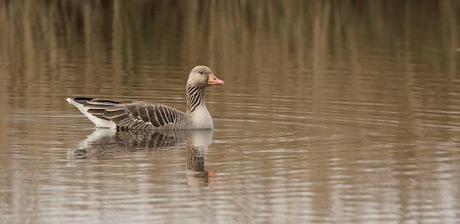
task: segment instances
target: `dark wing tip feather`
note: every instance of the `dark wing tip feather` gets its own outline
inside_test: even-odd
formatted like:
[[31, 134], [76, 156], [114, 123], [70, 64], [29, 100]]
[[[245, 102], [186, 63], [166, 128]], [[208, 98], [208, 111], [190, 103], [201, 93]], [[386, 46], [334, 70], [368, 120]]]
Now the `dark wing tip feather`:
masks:
[[78, 97], [74, 98], [69, 98], [72, 100], [80, 104], [86, 105], [87, 104], [99, 104], [114, 105], [124, 103], [129, 103], [131, 102], [126, 102], [115, 100], [100, 99], [96, 98], [84, 97]]
[[87, 102], [92, 100], [95, 98], [80, 97], [75, 97], [77, 98], [73, 98], [73, 102], [74, 101], [80, 104], [87, 104]]

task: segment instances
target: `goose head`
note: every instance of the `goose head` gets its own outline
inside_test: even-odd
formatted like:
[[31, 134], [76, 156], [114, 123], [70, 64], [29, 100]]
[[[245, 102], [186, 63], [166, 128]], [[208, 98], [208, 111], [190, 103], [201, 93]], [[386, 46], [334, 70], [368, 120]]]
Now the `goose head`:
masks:
[[206, 66], [195, 66], [191, 71], [188, 78], [187, 85], [192, 85], [201, 88], [205, 88], [212, 85], [223, 85], [225, 82], [221, 80], [215, 76], [211, 70], [211, 69]]

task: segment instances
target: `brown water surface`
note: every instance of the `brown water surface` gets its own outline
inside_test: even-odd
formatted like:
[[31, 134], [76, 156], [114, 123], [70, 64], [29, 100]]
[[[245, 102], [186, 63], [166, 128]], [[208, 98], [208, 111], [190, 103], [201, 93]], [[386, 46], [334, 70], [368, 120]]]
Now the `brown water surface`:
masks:
[[[0, 223], [344, 223], [460, 223], [460, 77], [458, 64], [460, 57], [460, 1], [117, 1], [0, 1]], [[110, 130], [95, 130], [92, 123], [65, 101], [65, 97], [88, 96], [107, 98], [148, 100], [185, 110], [185, 84], [189, 70], [197, 64], [207, 64], [226, 85], [207, 89], [207, 106], [213, 117], [215, 129], [211, 131], [141, 132], [114, 132]]]

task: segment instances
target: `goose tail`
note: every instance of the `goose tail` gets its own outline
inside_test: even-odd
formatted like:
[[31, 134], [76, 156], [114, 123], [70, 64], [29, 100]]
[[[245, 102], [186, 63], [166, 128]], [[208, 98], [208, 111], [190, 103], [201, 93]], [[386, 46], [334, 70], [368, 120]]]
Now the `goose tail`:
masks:
[[[108, 107], [115, 106], [113, 105], [119, 102], [111, 101], [102, 101], [101, 103], [97, 103], [97, 105], [93, 105], [93, 103], [89, 104], [88, 102], [89, 102], [95, 99], [93, 98], [87, 98], [80, 97], [76, 98], [68, 98], [66, 99], [68, 103], [73, 105], [77, 108], [87, 117], [94, 123], [96, 127], [101, 128], [108, 128], [115, 129], [117, 125], [113, 122], [107, 119], [102, 116], [97, 116], [97, 115], [94, 110], [101, 110], [102, 113], [105, 109], [105, 107]], [[91, 113], [88, 111], [91, 110]]]

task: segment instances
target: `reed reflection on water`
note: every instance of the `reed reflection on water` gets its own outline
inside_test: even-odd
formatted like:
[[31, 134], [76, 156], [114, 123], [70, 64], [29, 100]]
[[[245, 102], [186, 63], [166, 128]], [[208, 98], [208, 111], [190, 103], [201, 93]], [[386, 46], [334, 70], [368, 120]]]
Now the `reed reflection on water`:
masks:
[[[459, 223], [460, 145], [460, 78], [458, 73], [459, 47], [460, 1], [280, 1], [56, 1], [0, 1], [0, 118], [0, 218], [2, 223], [97, 223], [170, 222], [211, 223], [224, 222], [361, 223], [387, 222], [410, 223]], [[207, 90], [207, 106], [214, 119], [215, 130], [211, 132], [132, 133], [95, 130], [87, 119], [65, 101], [65, 97], [88, 96], [103, 98], [146, 100], [185, 110], [184, 91], [187, 73], [196, 64], [206, 64], [227, 83], [223, 88]]]

